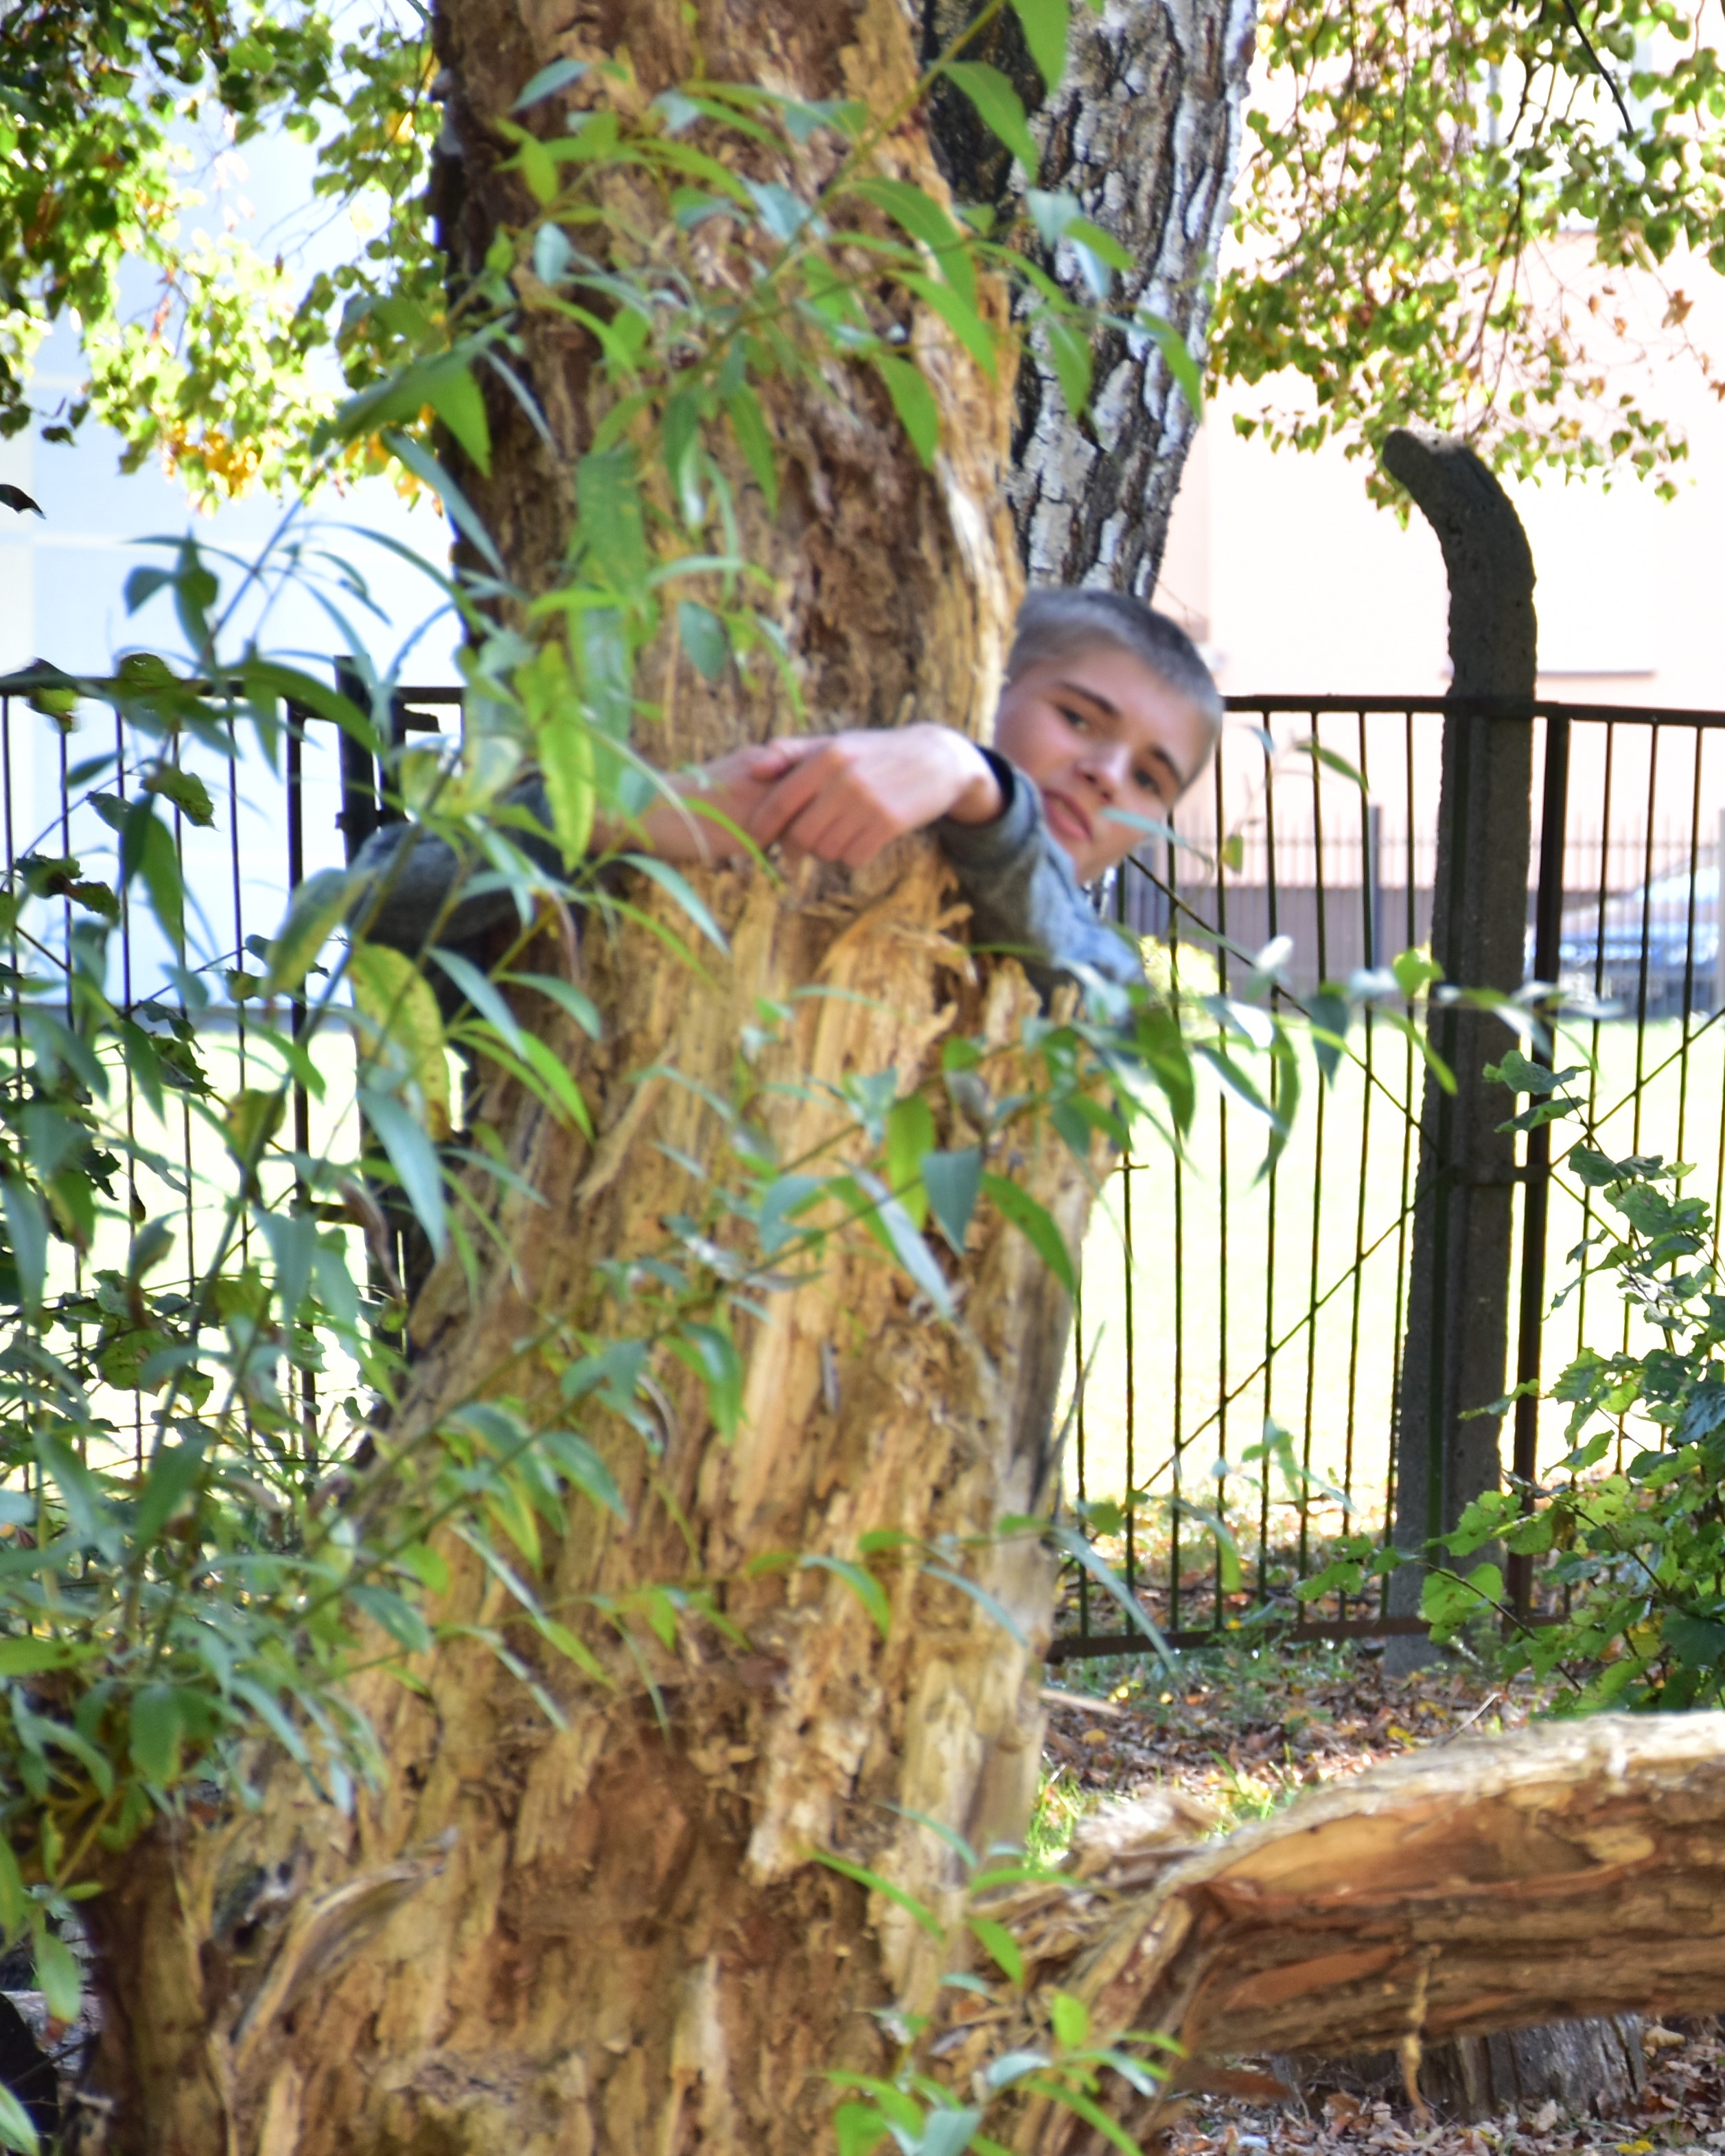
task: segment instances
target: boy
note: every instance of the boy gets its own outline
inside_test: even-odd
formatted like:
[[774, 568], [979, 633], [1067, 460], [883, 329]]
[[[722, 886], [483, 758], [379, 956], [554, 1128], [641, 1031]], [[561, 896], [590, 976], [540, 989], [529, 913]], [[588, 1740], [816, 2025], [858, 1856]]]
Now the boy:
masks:
[[[711, 804], [754, 841], [860, 867], [908, 831], [933, 828], [972, 908], [974, 941], [1014, 950], [1045, 993], [1058, 974], [1080, 965], [1124, 984], [1142, 979], [1136, 952], [1099, 921], [1082, 892], [1140, 842], [1142, 819], [1163, 821], [1212, 753], [1221, 722], [1222, 701], [1196, 649], [1178, 626], [1134, 598], [1082, 587], [1032, 593], [1021, 608], [990, 750], [937, 723], [791, 738], [737, 751], [675, 784], [676, 792]], [[444, 844], [420, 839], [398, 860], [402, 833], [393, 828], [369, 840], [355, 866], [394, 870], [367, 932], [372, 939], [416, 953], [446, 894], [455, 858]], [[695, 864], [736, 855], [741, 848], [721, 826], [662, 797], [642, 817], [646, 848], [666, 860]], [[501, 890], [463, 899], [444, 923], [444, 941], [464, 941], [513, 916], [513, 900]], [[520, 796], [528, 809], [549, 821], [536, 787]], [[640, 843], [642, 834], [615, 834], [619, 843]]]

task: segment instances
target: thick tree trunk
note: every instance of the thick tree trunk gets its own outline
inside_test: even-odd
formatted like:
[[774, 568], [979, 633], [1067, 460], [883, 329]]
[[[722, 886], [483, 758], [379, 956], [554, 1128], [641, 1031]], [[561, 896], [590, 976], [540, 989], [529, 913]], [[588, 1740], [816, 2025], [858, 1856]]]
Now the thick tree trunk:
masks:
[[[1255, 0], [1111, 0], [1097, 13], [1075, 8], [1066, 79], [1044, 105], [1041, 82], [1009, 9], [985, 33], [987, 58], [1010, 75], [1029, 108], [1042, 153], [1039, 186], [1076, 195], [1088, 217], [1118, 238], [1137, 267], [1121, 279], [1110, 304], [1124, 316], [1143, 305], [1175, 326], [1201, 363], [1241, 141], [1256, 18]], [[1152, 598], [1196, 417], [1154, 341], [1108, 327], [1096, 336], [1093, 411], [1075, 424], [1045, 358], [1034, 346], [1020, 371], [1010, 493], [1025, 567], [1033, 583], [1094, 583]], [[960, 197], [1016, 210], [1023, 205], [1010, 162], [956, 91], [939, 92], [932, 126], [937, 157]], [[967, 0], [929, 0], [926, 51], [942, 44], [976, 8]], [[1046, 264], [1077, 297], [1091, 300], [1073, 249], [1061, 249]]]
[[[417, 1671], [414, 1691], [381, 1677], [361, 1688], [387, 1770], [343, 1816], [280, 1763], [260, 1762], [256, 1813], [160, 1832], [135, 1849], [91, 1913], [106, 2016], [95, 2078], [113, 2102], [110, 2148], [161, 2156], [805, 2156], [830, 2105], [821, 2070], [886, 2061], [877, 2009], [933, 2003], [937, 1951], [904, 1912], [811, 1859], [831, 1849], [953, 1914], [962, 1884], [952, 1853], [915, 1811], [983, 1844], [1023, 1831], [1036, 1785], [1053, 1566], [1035, 1536], [995, 1537], [999, 1521], [1046, 1507], [1056, 1475], [1049, 1430], [1067, 1321], [1063, 1297], [1024, 1240], [983, 1208], [954, 1279], [959, 1322], [942, 1327], [871, 1245], [833, 1245], [819, 1281], [776, 1294], [746, 1329], [743, 1424], [728, 1445], [710, 1426], [702, 1389], [670, 1364], [653, 1448], [619, 1421], [599, 1432], [628, 1503], [628, 1527], [586, 1512], [547, 1562], [546, 1601], [607, 1660], [609, 1689], [511, 1629], [567, 1725], [557, 1729], [480, 1643], [444, 1645]], [[413, 1317], [420, 1355], [394, 1430], [429, 1430], [475, 1396], [505, 1391], [531, 1416], [557, 1413], [557, 1364], [575, 1335], [616, 1329], [601, 1262], [651, 1255], [701, 1191], [676, 1157], [721, 1158], [726, 1132], [699, 1089], [732, 1093], [738, 1041], [768, 998], [796, 1014], [758, 1062], [752, 1112], [793, 1159], [842, 1126], [821, 1084], [888, 1069], [915, 1086], [955, 1029], [999, 1043], [1002, 1092], [1031, 997], [1015, 966], [973, 967], [941, 855], [916, 840], [864, 875], [803, 867], [784, 891], [747, 871], [701, 880], [732, 952], [697, 980], [641, 927], [589, 936], [578, 965], [607, 1028], [596, 1049], [549, 1007], [523, 1009], [576, 1073], [599, 1132], [592, 1148], [506, 1086], [480, 1104], [534, 1199], [483, 1194], [509, 1255], [472, 1296], [453, 1262], [432, 1276]], [[778, 382], [766, 400], [785, 467], [777, 518], [738, 471], [747, 551], [778, 580], [788, 644], [815, 722], [891, 724], [920, 714], [981, 732], [994, 704], [1019, 576], [1005, 484], [1014, 388], [989, 385], [922, 320], [912, 326], [943, 411], [942, 447], [932, 473], [918, 465], [872, 376], [834, 370], [820, 398]], [[644, 97], [692, 72], [890, 105], [913, 80], [922, 20], [896, 0], [808, 7], [783, 0], [609, 0], [550, 15], [521, 0], [445, 0], [439, 22], [448, 121], [439, 203], [457, 280], [527, 208], [490, 121], [548, 60], [627, 54]], [[493, 474], [465, 480], [516, 579], [533, 591], [553, 580], [567, 537], [572, 463], [591, 443], [584, 345], [526, 292], [526, 368], [555, 449], [502, 397], [492, 399]], [[791, 716], [770, 679], [709, 689], [669, 653], [649, 664], [663, 720], [642, 748], [670, 765], [785, 730]], [[1076, 1247], [1090, 1190], [1063, 1146], [997, 1139], [993, 1163], [1045, 1202]], [[892, 1604], [890, 1634], [822, 1560], [853, 1561], [866, 1530], [915, 1538], [879, 1569]], [[508, 1598], [460, 1548], [440, 1617], [454, 1626], [510, 1625]], [[655, 1581], [712, 1602], [723, 1626], [689, 1614], [667, 1647], [628, 1596]], [[892, 138], [901, 172], [937, 187], [927, 146], [911, 126]], [[950, 1578], [956, 1569], [1012, 1618], [1019, 1639]], [[750, 1568], [786, 1551], [818, 1560], [802, 1570]], [[629, 1644], [594, 1616], [609, 1598]]]

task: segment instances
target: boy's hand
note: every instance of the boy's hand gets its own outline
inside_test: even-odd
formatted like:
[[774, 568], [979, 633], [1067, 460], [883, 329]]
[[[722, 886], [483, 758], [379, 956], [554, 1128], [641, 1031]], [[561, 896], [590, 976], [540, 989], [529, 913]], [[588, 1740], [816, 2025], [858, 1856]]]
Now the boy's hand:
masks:
[[743, 821], [752, 838], [763, 849], [777, 842], [824, 860], [864, 867], [895, 839], [948, 816], [973, 824], [993, 821], [1006, 805], [988, 762], [973, 742], [948, 727], [925, 723], [901, 728], [855, 730], [826, 737], [804, 737], [772, 744], [790, 758], [789, 767]]
[[740, 856], [745, 847], [708, 809], [747, 831], [777, 782], [792, 767], [805, 742], [780, 740], [736, 750], [704, 767], [698, 778], [675, 782], [683, 803], [660, 796], [643, 815], [640, 831], [649, 850], [661, 860], [685, 864], [709, 864]]

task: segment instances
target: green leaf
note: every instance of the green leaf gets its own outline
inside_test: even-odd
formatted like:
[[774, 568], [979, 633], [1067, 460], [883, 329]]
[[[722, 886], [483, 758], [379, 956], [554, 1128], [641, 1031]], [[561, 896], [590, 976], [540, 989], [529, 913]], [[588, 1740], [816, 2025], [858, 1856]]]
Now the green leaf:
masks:
[[416, 1104], [432, 1137], [442, 1139], [451, 1128], [451, 1091], [443, 1024], [434, 993], [413, 959], [403, 952], [379, 944], [362, 942], [350, 952], [349, 973], [356, 1006], [368, 1022], [367, 1055], [385, 1068], [393, 1067], [415, 1088]]
[[1668, 1609], [1662, 1620], [1663, 1636], [1681, 1663], [1691, 1667], [1712, 1668], [1725, 1661], [1725, 1624]]
[[926, 1154], [921, 1163], [922, 1183], [934, 1217], [952, 1250], [961, 1257], [964, 1253], [968, 1232], [982, 1185], [982, 1152], [978, 1146]]
[[447, 1245], [448, 1228], [439, 1161], [433, 1143], [421, 1124], [397, 1097], [363, 1085], [357, 1090], [361, 1111], [382, 1144], [400, 1183], [435, 1254], [441, 1257]]
[[0, 1924], [6, 1943], [9, 1944], [23, 1928], [29, 1907], [28, 1898], [17, 1859], [8, 1839], [0, 1835]]
[[1076, 1294], [1078, 1286], [1076, 1271], [1062, 1234], [1046, 1208], [1019, 1185], [993, 1173], [985, 1173], [982, 1178], [982, 1188], [1003, 1214], [1024, 1235], [1070, 1294]]
[[929, 1197], [922, 1180], [922, 1162], [933, 1152], [937, 1137], [932, 1111], [926, 1096], [918, 1091], [896, 1101], [887, 1116], [886, 1131], [887, 1182], [919, 1232], [925, 1224]]
[[0, 2082], [0, 2145], [21, 2153], [21, 2156], [39, 2156], [40, 2139], [27, 2111], [10, 2087]]
[[1053, 1994], [1050, 2004], [1050, 2016], [1056, 2041], [1065, 2049], [1075, 2049], [1083, 2045], [1090, 2035], [1091, 2022], [1088, 2009], [1076, 1996], [1057, 1989]]
[[969, 1928], [1013, 1985], [1022, 1988], [1024, 1981], [1024, 1964], [1022, 1952], [1011, 1932], [997, 1920], [973, 1915], [967, 1919]]
[[1072, 324], [1060, 316], [1049, 316], [1044, 321], [1049, 356], [1070, 413], [1075, 418], [1082, 415], [1089, 403], [1093, 362], [1090, 342]]
[[900, 282], [935, 311], [989, 381], [997, 378], [998, 362], [995, 336], [979, 315], [948, 285], [916, 273], [903, 272]]
[[172, 1786], [180, 1776], [184, 1727], [181, 1703], [175, 1686], [160, 1681], [144, 1686], [132, 1698], [130, 1713], [129, 1753], [133, 1763], [146, 1780], [163, 1789]]
[[0, 1676], [31, 1675], [65, 1666], [72, 1658], [69, 1646], [61, 1640], [24, 1635], [0, 1638]]
[[33, 1312], [40, 1310], [44, 1289], [49, 1231], [47, 1214], [33, 1188], [18, 1176], [8, 1174], [0, 1183], [0, 1197], [18, 1275], [19, 1297], [23, 1306]]
[[531, 78], [511, 105], [511, 112], [519, 112], [579, 80], [588, 70], [588, 62], [561, 58], [540, 69]]
[[1050, 94], [1061, 80], [1065, 69], [1069, 21], [1069, 0], [1012, 0], [1032, 58]]
[[875, 1871], [829, 1852], [814, 1850], [810, 1858], [884, 1897], [907, 1912], [925, 1933], [938, 1942], [944, 1942], [945, 1929], [936, 1912], [912, 1895]]
[[624, 1504], [610, 1470], [588, 1440], [575, 1433], [556, 1430], [540, 1433], [539, 1442], [567, 1481], [622, 1521], [627, 1517]]
[[973, 2107], [935, 2109], [928, 2115], [921, 2134], [913, 2145], [916, 2156], [960, 2156], [972, 2147], [974, 2135], [982, 2121], [983, 2112]]
[[504, 563], [482, 521], [454, 480], [422, 444], [401, 433], [388, 432], [382, 437], [393, 454], [436, 494], [450, 519], [501, 580], [507, 578]]
[[1040, 159], [1019, 95], [1006, 75], [983, 62], [947, 61], [942, 71], [959, 87], [983, 121], [1019, 163], [1028, 182], [1034, 183], [1038, 175]]
[[725, 399], [726, 412], [751, 472], [765, 498], [769, 515], [776, 516], [779, 496], [779, 483], [775, 450], [758, 398], [752, 386], [743, 383], [730, 393]]
[[721, 953], [728, 952], [728, 943], [704, 901], [701, 900], [681, 872], [669, 863], [649, 855], [629, 852], [623, 857], [631, 865], [660, 885], [675, 901], [695, 926]]
[[152, 1462], [141, 1491], [133, 1523], [132, 1537], [136, 1548], [148, 1550], [195, 1485], [204, 1455], [204, 1441], [200, 1436], [162, 1447]]
[[35, 1962], [38, 1984], [51, 2015], [61, 2023], [70, 2024], [77, 2020], [81, 2000], [81, 1982], [76, 1960], [63, 1940], [44, 1928], [35, 1939]]
[[883, 352], [870, 355], [871, 361], [884, 382], [895, 409], [923, 465], [931, 467], [939, 441], [939, 413], [933, 393], [919, 368], [908, 361]]
[[928, 249], [942, 276], [968, 305], [975, 306], [978, 291], [976, 271], [971, 252], [972, 242], [935, 199], [910, 182], [870, 177], [854, 183], [853, 192], [885, 211], [910, 237]]
[[954, 1309], [951, 1289], [933, 1255], [902, 1205], [875, 1177], [859, 1168], [852, 1178], [835, 1178], [831, 1186], [835, 1194], [850, 1199], [855, 1211], [931, 1301], [942, 1319], [950, 1319]]
[[203, 780], [197, 774], [171, 765], [159, 765], [144, 781], [145, 791], [165, 797], [173, 803], [192, 824], [201, 828], [210, 828], [215, 820], [213, 805]]
[[838, 2156], [868, 2156], [891, 2131], [885, 2118], [871, 2106], [852, 2102], [839, 2106], [833, 2117]]
[[799, 1559], [800, 1568], [826, 1570], [842, 1581], [857, 1598], [875, 1625], [883, 1640], [891, 1635], [891, 1604], [882, 1584], [861, 1564], [818, 1553], [809, 1553]]
[[627, 444], [583, 456], [576, 468], [579, 536], [600, 576], [625, 599], [638, 600], [644, 597], [649, 564], [635, 454]]
[[677, 616], [679, 636], [684, 649], [701, 676], [710, 683], [721, 680], [730, 659], [729, 640], [722, 619], [705, 605], [687, 598], [679, 603]]
[[491, 1027], [511, 1051], [517, 1055], [524, 1054], [524, 1036], [521, 1027], [495, 983], [470, 960], [455, 950], [434, 949], [432, 957], [480, 1019]]
[[317, 871], [296, 887], [284, 924], [271, 944], [265, 991], [274, 993], [298, 988], [328, 938], [345, 916], [354, 880], [346, 870], [328, 869]]

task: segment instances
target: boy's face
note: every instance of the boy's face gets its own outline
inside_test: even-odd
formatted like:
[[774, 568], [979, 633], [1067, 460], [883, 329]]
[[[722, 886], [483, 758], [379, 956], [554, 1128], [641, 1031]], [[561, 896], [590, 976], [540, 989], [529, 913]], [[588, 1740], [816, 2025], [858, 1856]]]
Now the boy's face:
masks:
[[1165, 820], [1183, 788], [1196, 775], [1209, 753], [1209, 730], [1199, 707], [1132, 655], [1113, 644], [1100, 644], [1036, 664], [1009, 685], [997, 713], [993, 746], [1038, 785], [1051, 834], [1072, 860], [1081, 882], [1091, 883], [1142, 841], [1142, 830], [1110, 814], [1115, 808], [1138, 817]]

